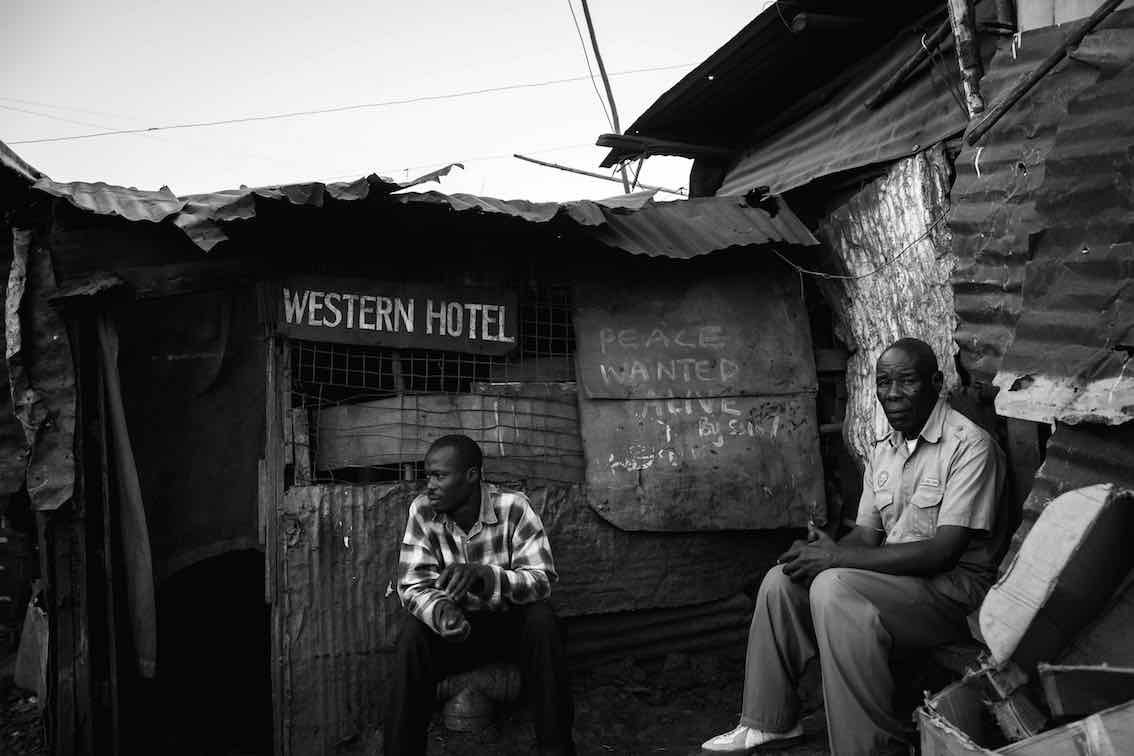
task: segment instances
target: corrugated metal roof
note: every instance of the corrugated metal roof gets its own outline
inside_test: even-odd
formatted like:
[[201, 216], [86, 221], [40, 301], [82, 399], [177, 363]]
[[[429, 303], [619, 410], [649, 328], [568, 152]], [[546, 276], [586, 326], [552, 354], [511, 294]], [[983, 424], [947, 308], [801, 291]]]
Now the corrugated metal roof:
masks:
[[3, 168], [5, 173], [29, 183], [34, 182], [44, 175], [25, 161], [0, 140], [0, 168]]
[[537, 223], [564, 220], [577, 226], [588, 236], [608, 246], [636, 254], [682, 259], [686, 259], [732, 247], [775, 243], [811, 246], [819, 243], [782, 199], [776, 198], [776, 212], [772, 214], [761, 208], [753, 208], [738, 198], [704, 198], [657, 203], [646, 197], [628, 208], [619, 197], [620, 206], [612, 207], [605, 202], [533, 203], [518, 200], [506, 201], [468, 195], [447, 195], [432, 192], [423, 194], [397, 194], [390, 199], [412, 206], [446, 205], [458, 213], [478, 212], [502, 214]]
[[[1048, 191], [1055, 205], [1065, 205], [1085, 223], [1100, 211], [1097, 194], [1080, 193], [1075, 180], [1060, 179], [1047, 190], [1050, 167], [1047, 158], [1064, 126], [1069, 102], [1099, 81], [1100, 68], [1074, 61], [1065, 61], [1048, 74], [1033, 90], [1024, 96], [976, 146], [967, 146], [957, 158], [950, 225], [959, 262], [952, 279], [960, 324], [956, 334], [962, 363], [976, 381], [990, 385], [1014, 336], [1022, 310], [1025, 270], [1036, 253], [1037, 237], [1054, 223], [1048, 212], [1037, 208], [1037, 200]], [[990, 106], [1062, 43], [1075, 24], [1023, 33], [1018, 44], [1002, 43], [981, 83]], [[1073, 171], [1107, 175], [1106, 157], [1129, 144], [1098, 130], [1088, 141], [1065, 148], [1071, 152], [1085, 151], [1084, 160]], [[1134, 27], [1134, 11], [1114, 13], [1099, 30], [1088, 36], [1083, 45], [1098, 47], [1101, 40], [1113, 40], [1113, 29]], [[1100, 112], [1095, 115], [1083, 114], [1076, 117], [1109, 122], [1125, 114]], [[1118, 103], [1098, 101], [1092, 108], [1113, 109]], [[1080, 343], [1065, 332], [1064, 344]]]
[[943, 50], [952, 65], [934, 64], [934, 68], [924, 67], [909, 78], [895, 94], [873, 111], [863, 106], [879, 90], [895, 69], [917, 51], [922, 42], [922, 31], [909, 29], [897, 34], [892, 42], [856, 65], [845, 77], [845, 84], [819, 108], [778, 133], [752, 146], [729, 168], [717, 194], [743, 194], [757, 186], [767, 186], [773, 194], [782, 193], [827, 175], [910, 156], [964, 130], [968, 120], [967, 112], [942, 82], [947, 80], [958, 87], [959, 74], [951, 48]]
[[564, 203], [498, 199], [464, 194], [418, 193], [402, 191], [446, 174], [452, 165], [401, 185], [373, 174], [352, 182], [326, 184], [315, 182], [270, 187], [246, 188], [178, 197], [167, 188], [156, 191], [145, 191], [97, 182], [56, 182], [42, 176], [33, 184], [36, 190], [64, 199], [79, 208], [99, 215], [116, 215], [131, 221], [171, 222], [187, 234], [196, 245], [207, 252], [229, 237], [223, 228], [227, 222], [254, 219], [258, 201], [285, 202], [298, 206], [321, 207], [328, 201], [347, 202], [371, 200], [418, 208], [446, 208], [459, 214], [504, 216], [530, 223], [560, 223], [610, 247], [638, 254], [685, 259], [732, 247], [775, 243], [809, 246], [819, 243], [782, 199], [769, 211], [732, 198], [707, 198], [659, 203], [653, 201], [653, 193], [645, 192], [598, 201], [582, 200]]
[[[740, 32], [664, 94], [633, 122], [625, 133], [703, 145], [738, 148], [753, 141], [753, 133], [804, 95], [827, 83], [870, 52], [900, 29], [940, 7], [940, 3], [923, 0], [856, 3], [851, 6], [837, 0], [795, 0], [773, 3]], [[858, 18], [862, 21], [844, 28], [792, 33], [789, 23], [799, 12]], [[615, 149], [602, 161], [604, 166], [632, 156], [629, 151]]]

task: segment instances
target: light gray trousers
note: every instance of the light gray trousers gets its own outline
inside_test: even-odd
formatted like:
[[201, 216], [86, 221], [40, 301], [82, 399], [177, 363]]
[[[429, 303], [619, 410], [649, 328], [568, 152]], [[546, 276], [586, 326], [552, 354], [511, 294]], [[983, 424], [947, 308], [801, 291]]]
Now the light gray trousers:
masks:
[[819, 656], [831, 754], [837, 756], [896, 752], [904, 746], [902, 724], [891, 712], [894, 686], [888, 660], [892, 649], [925, 649], [967, 637], [965, 607], [940, 595], [927, 580], [918, 577], [896, 576], [856, 569], [831, 568], [819, 574], [809, 587], [790, 581], [778, 565], [768, 572], [760, 587], [749, 635], [741, 724], [767, 731], [785, 731], [796, 725], [799, 715], [797, 683], [807, 662]]

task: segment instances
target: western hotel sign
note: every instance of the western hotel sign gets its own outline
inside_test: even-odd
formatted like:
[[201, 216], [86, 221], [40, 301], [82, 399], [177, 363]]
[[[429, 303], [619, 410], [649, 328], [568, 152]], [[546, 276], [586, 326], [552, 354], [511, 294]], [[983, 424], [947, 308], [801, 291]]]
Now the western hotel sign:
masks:
[[278, 332], [290, 337], [314, 341], [497, 354], [506, 353], [515, 347], [518, 316], [516, 295], [501, 289], [371, 281], [363, 279], [313, 277], [295, 277], [264, 286], [264, 290], [276, 303], [272, 310]]

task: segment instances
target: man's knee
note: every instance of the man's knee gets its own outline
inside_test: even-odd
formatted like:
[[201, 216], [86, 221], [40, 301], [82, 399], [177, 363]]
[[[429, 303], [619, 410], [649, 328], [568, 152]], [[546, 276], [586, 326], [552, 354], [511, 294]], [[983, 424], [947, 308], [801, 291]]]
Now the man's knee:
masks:
[[414, 654], [417, 650], [427, 647], [433, 640], [434, 632], [420, 620], [408, 612], [403, 612], [402, 621], [398, 631], [396, 646], [398, 655]]
[[530, 635], [545, 636], [558, 635], [560, 631], [559, 621], [556, 614], [548, 602], [544, 601], [539, 601], [520, 607], [523, 614], [523, 628], [525, 633]]
[[848, 588], [845, 581], [846, 577], [846, 570], [838, 568], [830, 568], [818, 574], [811, 583], [809, 590], [809, 600], [813, 611], [822, 610], [829, 606], [836, 605], [845, 598]]

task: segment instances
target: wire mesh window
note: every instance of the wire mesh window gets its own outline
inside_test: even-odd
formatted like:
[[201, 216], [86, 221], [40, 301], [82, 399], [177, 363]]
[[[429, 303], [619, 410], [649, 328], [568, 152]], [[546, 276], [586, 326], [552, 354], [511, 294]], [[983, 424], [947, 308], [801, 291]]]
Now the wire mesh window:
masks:
[[[577, 422], [573, 401], [575, 339], [572, 325], [570, 288], [564, 285], [526, 286], [520, 295], [516, 349], [504, 356], [418, 349], [397, 349], [293, 340], [290, 351], [292, 417], [307, 427], [292, 434], [296, 449], [306, 437], [310, 473], [297, 470], [296, 479], [309, 476], [312, 481], [365, 483], [424, 478], [422, 458], [429, 441], [447, 430], [467, 433], [483, 443], [494, 433], [506, 455], [504, 437], [520, 438], [537, 427], [544, 437], [550, 424], [556, 426], [552, 442], [570, 450], [578, 447]], [[490, 397], [513, 397], [507, 419], [500, 419], [500, 401], [485, 401]], [[532, 410], [531, 401], [554, 402], [550, 421], [544, 406]], [[570, 386], [570, 396], [550, 389], [549, 385]], [[532, 400], [533, 387], [541, 386], [546, 398]], [[517, 418], [518, 407], [530, 416]], [[528, 398], [518, 405], [519, 396]]]

